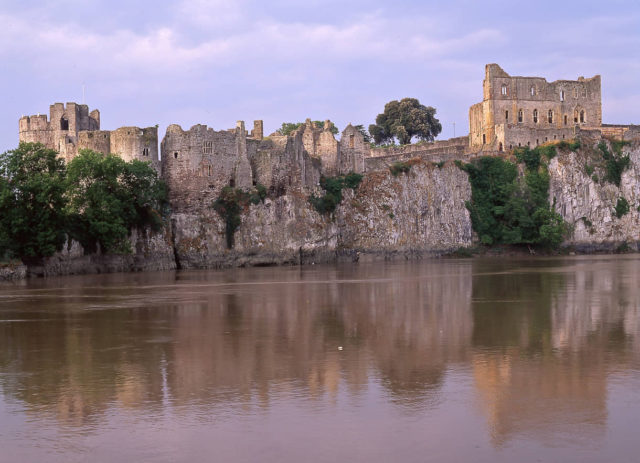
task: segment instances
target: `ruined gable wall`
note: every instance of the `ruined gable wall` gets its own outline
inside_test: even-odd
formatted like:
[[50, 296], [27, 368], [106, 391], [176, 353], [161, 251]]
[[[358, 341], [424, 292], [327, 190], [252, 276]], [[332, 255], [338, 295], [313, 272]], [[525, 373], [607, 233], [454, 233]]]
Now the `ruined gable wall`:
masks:
[[364, 160], [365, 156], [369, 155], [370, 149], [368, 144], [364, 141], [364, 137], [360, 131], [356, 129], [349, 123], [342, 133], [338, 148], [337, 171], [341, 174], [346, 174], [350, 172], [363, 173], [365, 170]]

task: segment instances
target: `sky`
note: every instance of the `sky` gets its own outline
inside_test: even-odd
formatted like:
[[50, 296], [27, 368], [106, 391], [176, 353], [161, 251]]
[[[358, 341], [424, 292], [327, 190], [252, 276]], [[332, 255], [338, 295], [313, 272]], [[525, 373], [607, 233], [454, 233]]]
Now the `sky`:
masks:
[[161, 138], [168, 124], [176, 123], [186, 129], [199, 122], [219, 130], [234, 127], [237, 120], [245, 120], [249, 129], [254, 119], [264, 119], [265, 135], [275, 130], [284, 122], [330, 119], [342, 130], [347, 123], [370, 125], [387, 101], [409, 97], [418, 98], [422, 104], [435, 107], [443, 129], [438, 140], [454, 136], [468, 133], [468, 107], [481, 100], [485, 63], [498, 63], [511, 75], [542, 76], [550, 80], [602, 75], [603, 123], [640, 123], [640, 4], [637, 0], [577, 1], [521, 1], [301, 0], [246, 0], [106, 1], [88, 0], [14, 1], [0, 0], [0, 53], [1, 73], [0, 152], [17, 147], [20, 115], [47, 114], [51, 103], [73, 101], [84, 102], [101, 113], [101, 129], [110, 130], [129, 125], [144, 127], [159, 124]]

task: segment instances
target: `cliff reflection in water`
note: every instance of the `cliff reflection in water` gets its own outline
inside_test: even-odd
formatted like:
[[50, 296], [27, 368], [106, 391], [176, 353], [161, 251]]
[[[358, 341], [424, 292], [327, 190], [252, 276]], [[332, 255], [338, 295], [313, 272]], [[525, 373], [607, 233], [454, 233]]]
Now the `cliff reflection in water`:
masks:
[[607, 382], [610, 372], [638, 364], [640, 349], [638, 342], [640, 295], [637, 285], [640, 269], [639, 259], [594, 259], [503, 262], [496, 260], [451, 260], [410, 263], [228, 270], [223, 272], [190, 272], [68, 278], [0, 288], [0, 390], [6, 401], [19, 404], [30, 417], [53, 417], [65, 427], [99, 423], [109, 411], [130, 409], [154, 415], [171, 408], [175, 414], [200, 412], [204, 420], [223, 419], [226, 414], [267, 412], [275, 402], [300, 401], [330, 406], [341, 393], [357, 401], [378, 384], [387, 400], [404, 413], [420, 414], [442, 405], [444, 384], [450, 371], [467, 372], [484, 411], [493, 444], [499, 446], [517, 433], [545, 439], [568, 427], [579, 426], [587, 435], [602, 435], [607, 421]]

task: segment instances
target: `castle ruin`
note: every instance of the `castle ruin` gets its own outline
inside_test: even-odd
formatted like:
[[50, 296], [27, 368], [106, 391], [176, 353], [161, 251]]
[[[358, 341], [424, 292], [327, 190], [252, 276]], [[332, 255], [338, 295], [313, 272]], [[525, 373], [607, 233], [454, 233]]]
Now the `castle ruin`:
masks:
[[56, 103], [50, 106], [50, 116], [40, 115], [21, 117], [19, 123], [20, 141], [41, 143], [57, 152], [69, 162], [82, 149], [86, 148], [105, 153], [117, 154], [127, 160], [137, 159], [150, 162], [170, 187], [172, 207], [178, 210], [188, 210], [204, 200], [215, 199], [223, 187], [228, 185], [246, 189], [259, 183], [276, 195], [292, 189], [302, 188], [312, 190], [317, 188], [321, 175], [330, 176], [354, 172], [361, 173], [384, 169], [392, 163], [417, 158], [438, 162], [455, 159], [464, 159], [483, 154], [498, 154], [520, 146], [534, 147], [546, 142], [574, 138], [582, 131], [597, 132], [601, 135], [619, 137], [640, 137], [638, 126], [602, 125], [601, 76], [549, 82], [544, 78], [511, 76], [496, 64], [487, 64], [483, 86], [483, 101], [469, 108], [469, 136], [393, 147], [370, 147], [359, 130], [349, 124], [337, 140], [331, 131], [332, 123], [327, 120], [323, 127], [318, 127], [309, 119], [290, 135], [282, 135], [277, 132], [265, 138], [262, 121], [256, 120], [250, 133], [242, 120], [232, 129], [216, 131], [200, 123], [186, 130], [175, 124], [169, 126], [161, 143], [159, 157], [157, 127], [123, 127], [110, 131], [100, 129], [100, 114], [98, 110], [89, 111], [87, 106], [74, 103]]

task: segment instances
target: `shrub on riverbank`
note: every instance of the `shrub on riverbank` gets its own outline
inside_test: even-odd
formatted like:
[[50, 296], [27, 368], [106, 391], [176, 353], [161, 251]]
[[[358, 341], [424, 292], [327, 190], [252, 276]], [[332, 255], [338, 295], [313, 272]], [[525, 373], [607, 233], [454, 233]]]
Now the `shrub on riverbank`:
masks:
[[464, 164], [463, 168], [468, 174], [472, 189], [472, 199], [465, 204], [470, 212], [473, 228], [483, 244], [536, 244], [548, 247], [557, 247], [562, 241], [567, 231], [567, 225], [562, 218], [548, 202], [549, 178], [546, 166], [541, 158], [542, 153], [548, 158], [553, 157], [552, 151], [531, 150], [526, 148], [515, 155], [525, 166], [525, 175], [519, 179], [517, 164], [498, 157], [482, 157], [469, 164]]

